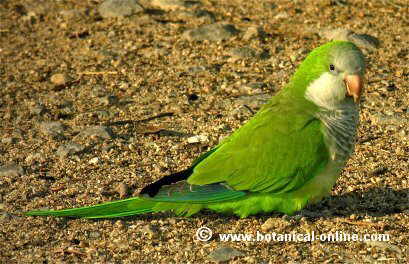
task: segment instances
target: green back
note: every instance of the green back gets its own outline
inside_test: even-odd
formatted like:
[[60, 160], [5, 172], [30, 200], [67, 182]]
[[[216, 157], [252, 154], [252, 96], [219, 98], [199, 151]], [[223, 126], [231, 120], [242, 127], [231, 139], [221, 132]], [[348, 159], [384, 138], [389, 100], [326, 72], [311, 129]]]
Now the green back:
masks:
[[188, 179], [188, 183], [200, 185], [223, 182], [235, 190], [246, 190], [254, 192], [267, 192], [282, 193], [297, 189], [310, 179], [327, 164], [329, 157], [321, 129], [321, 122], [312, 116], [316, 107], [303, 99], [297, 99], [284, 91], [277, 95], [247, 123], [239, 129], [209, 153], [195, 165], [192, 175]]

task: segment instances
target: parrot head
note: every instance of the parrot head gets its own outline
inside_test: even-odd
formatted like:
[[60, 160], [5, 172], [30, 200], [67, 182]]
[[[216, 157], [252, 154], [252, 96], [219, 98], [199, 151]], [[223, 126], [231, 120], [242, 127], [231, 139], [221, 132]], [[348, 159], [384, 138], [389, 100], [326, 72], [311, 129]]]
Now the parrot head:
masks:
[[302, 96], [310, 102], [317, 106], [328, 110], [337, 108], [338, 106], [351, 101], [355, 104], [359, 103], [361, 94], [363, 87], [363, 77], [365, 69], [365, 62], [363, 54], [353, 43], [344, 41], [332, 41], [313, 50], [301, 64], [290, 83], [288, 90], [294, 95]]

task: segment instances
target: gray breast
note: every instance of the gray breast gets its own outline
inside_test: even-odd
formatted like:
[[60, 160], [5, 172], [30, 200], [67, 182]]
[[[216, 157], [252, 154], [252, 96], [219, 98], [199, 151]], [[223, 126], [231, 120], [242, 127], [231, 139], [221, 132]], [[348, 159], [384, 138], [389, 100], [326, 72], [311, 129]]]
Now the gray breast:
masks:
[[348, 103], [343, 105], [342, 105], [335, 109], [329, 110], [328, 109], [322, 110], [317, 113], [317, 117], [321, 120], [324, 125], [323, 132], [324, 132], [331, 156], [334, 161], [345, 162], [353, 152], [356, 139], [357, 128], [359, 121], [359, 113], [355, 104]]

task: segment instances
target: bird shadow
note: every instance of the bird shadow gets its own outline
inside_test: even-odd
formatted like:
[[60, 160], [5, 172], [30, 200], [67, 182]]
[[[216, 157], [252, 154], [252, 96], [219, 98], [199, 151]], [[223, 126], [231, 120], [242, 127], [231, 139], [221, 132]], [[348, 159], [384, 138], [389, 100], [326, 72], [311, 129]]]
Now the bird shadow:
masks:
[[304, 214], [307, 216], [311, 215], [311, 217], [325, 217], [330, 218], [351, 216], [352, 214], [359, 215], [365, 215], [375, 217], [380, 217], [393, 214], [400, 213], [409, 209], [409, 189], [394, 190], [394, 189], [387, 187], [376, 187], [361, 191], [359, 190], [350, 192], [340, 195], [327, 197], [317, 204], [311, 205], [300, 211], [300, 214]]

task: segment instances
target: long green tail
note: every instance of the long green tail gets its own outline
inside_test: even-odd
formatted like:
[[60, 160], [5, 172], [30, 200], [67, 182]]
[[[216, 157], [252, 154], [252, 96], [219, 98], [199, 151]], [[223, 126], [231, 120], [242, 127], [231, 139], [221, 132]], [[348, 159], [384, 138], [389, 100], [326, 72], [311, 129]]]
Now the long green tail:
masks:
[[115, 201], [92, 206], [71, 209], [57, 210], [38, 210], [24, 213], [29, 216], [56, 216], [67, 217], [90, 218], [111, 218], [128, 216], [154, 212], [173, 211], [176, 215], [191, 216], [211, 204], [216, 204], [237, 199], [246, 196], [245, 192], [232, 190], [221, 184], [214, 184], [199, 186], [190, 186], [184, 181], [176, 185], [162, 187], [158, 194], [153, 197], [135, 197], [123, 200]]
[[67, 217], [90, 218], [111, 218], [127, 216], [142, 214], [146, 213], [155, 212], [154, 207], [158, 203], [154, 201], [150, 201], [137, 197], [127, 199], [110, 202], [92, 206], [78, 208], [59, 210], [44, 210], [30, 211], [25, 213], [25, 215], [32, 216], [56, 216]]

